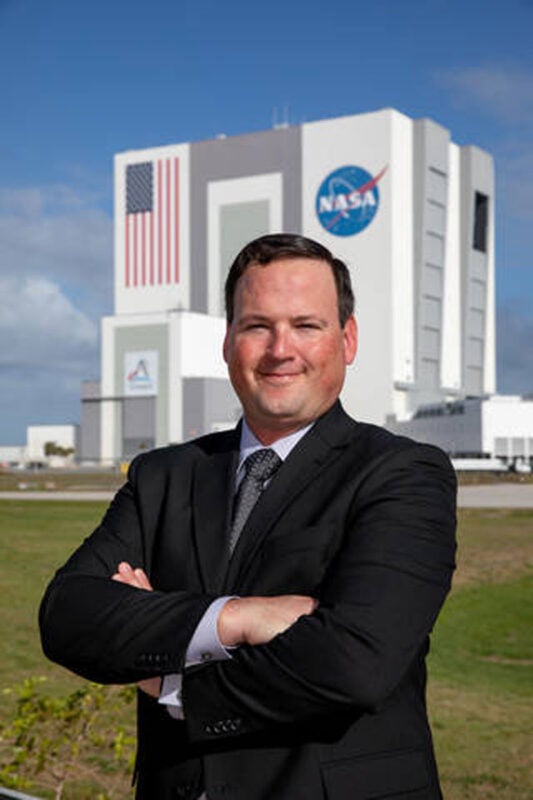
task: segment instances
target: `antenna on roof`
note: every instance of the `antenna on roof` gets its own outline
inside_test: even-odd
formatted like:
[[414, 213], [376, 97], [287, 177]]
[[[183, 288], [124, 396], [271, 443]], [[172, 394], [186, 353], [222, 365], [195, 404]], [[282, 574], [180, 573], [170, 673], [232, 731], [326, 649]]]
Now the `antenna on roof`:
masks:
[[283, 107], [282, 118], [278, 123], [278, 111], [277, 107], [274, 107], [273, 112], [273, 124], [272, 126], [274, 130], [278, 130], [283, 129], [290, 127], [289, 116], [289, 105], [285, 104]]

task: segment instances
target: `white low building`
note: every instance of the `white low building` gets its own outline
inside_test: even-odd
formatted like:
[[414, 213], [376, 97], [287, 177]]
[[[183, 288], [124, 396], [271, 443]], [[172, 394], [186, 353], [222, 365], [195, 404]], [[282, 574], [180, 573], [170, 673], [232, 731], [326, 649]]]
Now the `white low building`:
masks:
[[40, 465], [54, 467], [61, 467], [68, 466], [74, 463], [78, 448], [79, 426], [70, 424], [63, 425], [30, 425], [27, 429], [26, 464]]
[[409, 436], [417, 440], [438, 445], [455, 459], [499, 459], [502, 464], [518, 467], [525, 465], [533, 466], [533, 396], [496, 395], [482, 398], [468, 398], [447, 403], [429, 404], [421, 406], [409, 420], [399, 421], [390, 417], [386, 427], [394, 432]]
[[22, 445], [5, 445], [0, 447], [0, 467], [6, 468], [23, 467], [26, 462], [26, 446]]

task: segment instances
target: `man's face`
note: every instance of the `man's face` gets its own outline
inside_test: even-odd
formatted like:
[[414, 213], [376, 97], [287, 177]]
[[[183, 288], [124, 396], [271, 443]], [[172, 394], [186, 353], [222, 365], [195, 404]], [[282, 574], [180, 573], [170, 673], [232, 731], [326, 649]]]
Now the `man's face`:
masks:
[[241, 401], [248, 424], [262, 443], [267, 444], [304, 426], [328, 410], [338, 397], [344, 381], [346, 366], [353, 361], [357, 347], [357, 330], [354, 318], [350, 317], [344, 328], [340, 327], [336, 286], [330, 266], [325, 261], [302, 258], [292, 258], [249, 267], [237, 283], [234, 301], [234, 320], [228, 326], [224, 343], [224, 357], [228, 365], [231, 381]]

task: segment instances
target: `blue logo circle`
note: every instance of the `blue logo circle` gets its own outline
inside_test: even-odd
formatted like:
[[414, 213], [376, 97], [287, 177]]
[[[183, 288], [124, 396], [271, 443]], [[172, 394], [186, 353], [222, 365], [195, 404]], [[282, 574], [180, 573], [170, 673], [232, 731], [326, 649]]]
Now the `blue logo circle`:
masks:
[[385, 171], [386, 167], [375, 177], [361, 167], [351, 165], [347, 165], [334, 170], [323, 180], [317, 193], [315, 207], [317, 216], [322, 226], [327, 232], [337, 236], [351, 236], [359, 233], [371, 223], [379, 207], [379, 192], [377, 184]]

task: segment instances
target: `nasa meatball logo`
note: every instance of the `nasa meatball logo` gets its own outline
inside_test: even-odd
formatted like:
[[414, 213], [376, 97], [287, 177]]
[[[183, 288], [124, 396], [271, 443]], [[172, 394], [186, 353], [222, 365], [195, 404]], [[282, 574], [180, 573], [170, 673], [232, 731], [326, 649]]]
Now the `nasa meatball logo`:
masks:
[[379, 194], [378, 183], [386, 171], [387, 167], [383, 168], [377, 175], [373, 176], [363, 168], [351, 165], [347, 165], [339, 168], [329, 174], [321, 184], [316, 197], [316, 214], [322, 226], [327, 232], [337, 236], [350, 236], [360, 233], [372, 222], [379, 208]]

